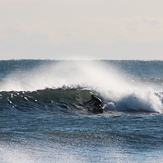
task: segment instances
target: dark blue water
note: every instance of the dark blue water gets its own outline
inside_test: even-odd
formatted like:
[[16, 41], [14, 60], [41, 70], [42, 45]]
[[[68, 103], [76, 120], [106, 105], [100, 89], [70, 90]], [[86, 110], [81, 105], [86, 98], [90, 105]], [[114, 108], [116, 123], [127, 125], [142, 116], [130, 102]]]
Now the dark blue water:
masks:
[[[31, 163], [54, 162], [75, 162], [79, 163], [92, 162], [100, 162], [104, 163], [117, 162], [162, 162], [163, 146], [163, 130], [162, 126], [163, 120], [162, 89], [163, 77], [162, 73], [163, 61], [59, 61], [21, 60], [19, 61], [1, 61], [0, 66], [0, 162], [5, 163], [12, 162], [26, 162]], [[95, 114], [89, 111], [88, 106], [83, 103], [89, 100], [92, 92], [102, 99], [104, 106], [105, 104], [104, 112], [100, 114]]]

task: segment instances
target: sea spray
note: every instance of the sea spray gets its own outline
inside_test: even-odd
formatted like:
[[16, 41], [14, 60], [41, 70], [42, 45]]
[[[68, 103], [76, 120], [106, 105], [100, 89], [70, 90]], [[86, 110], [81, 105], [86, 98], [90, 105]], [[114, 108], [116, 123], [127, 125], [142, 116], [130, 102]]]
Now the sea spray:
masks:
[[[60, 88], [64, 86], [70, 87], [77, 86], [82, 86], [100, 89], [107, 90], [112, 89], [110, 88], [120, 90], [121, 87], [117, 84], [116, 85], [117, 81], [120, 82], [118, 77], [120, 73], [115, 71], [107, 65], [107, 67], [103, 66], [104, 63], [101, 63], [93, 61], [59, 61], [61, 62], [39, 65], [38, 67], [28, 70], [29, 71], [23, 70], [15, 71], [10, 74], [9, 74], [1, 81], [1, 85], [0, 89], [3, 90], [27, 91], [31, 91], [40, 89], [51, 88]], [[122, 77], [121, 79], [121, 84], [122, 82]]]
[[[43, 145], [35, 144], [35, 146], [31, 143], [27, 144], [23, 144], [23, 143], [20, 145], [15, 143], [11, 143], [7, 144], [8, 143], [2, 143], [4, 144], [0, 144], [0, 159], [1, 163], [41, 163], [48, 162], [61, 163], [65, 162], [70, 163], [74, 162], [79, 163], [85, 163], [86, 161], [85, 159], [75, 153], [73, 149], [67, 149], [67, 147], [62, 146], [58, 144], [58, 145], [53, 146], [49, 144], [41, 144]], [[43, 150], [42, 145], [44, 146], [44, 148]], [[45, 155], [46, 152], [46, 157]]]

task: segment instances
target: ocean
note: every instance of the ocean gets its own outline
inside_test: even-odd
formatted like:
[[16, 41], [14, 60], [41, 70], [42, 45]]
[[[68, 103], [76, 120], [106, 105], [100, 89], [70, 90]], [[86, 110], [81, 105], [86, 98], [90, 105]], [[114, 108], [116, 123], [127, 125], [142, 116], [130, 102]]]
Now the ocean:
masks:
[[[163, 161], [163, 61], [118, 60], [97, 60], [87, 61], [83, 60], [79, 61], [41, 60], [1, 60], [0, 63], [0, 163], [7, 163], [100, 163], [158, 163]], [[104, 113], [94, 113], [89, 110], [95, 106], [84, 103], [90, 100], [92, 94], [101, 99], [104, 107]]]

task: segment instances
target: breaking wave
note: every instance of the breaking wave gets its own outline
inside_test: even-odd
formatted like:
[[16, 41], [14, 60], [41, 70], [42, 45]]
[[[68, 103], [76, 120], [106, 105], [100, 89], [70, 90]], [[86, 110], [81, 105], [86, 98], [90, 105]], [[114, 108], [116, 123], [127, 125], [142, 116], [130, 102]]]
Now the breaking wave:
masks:
[[156, 86], [158, 82], [162, 82], [162, 78], [155, 82], [155, 79], [144, 81], [142, 77], [141, 80], [135, 80], [138, 78], [127, 73], [125, 70], [118, 68], [111, 64], [106, 64], [105, 62], [87, 61], [61, 61], [59, 62], [50, 62], [30, 67], [26, 62], [26, 68], [21, 68], [15, 69], [9, 73], [2, 76], [0, 82], [0, 96], [1, 110], [13, 108], [24, 111], [41, 109], [50, 111], [54, 111], [57, 113], [73, 113], [77, 114], [82, 112], [83, 113], [86, 106], [83, 105], [84, 102], [90, 99], [90, 94], [93, 93], [101, 98], [105, 106], [105, 111], [118, 111], [141, 112], [154, 112], [163, 113], [163, 103], [162, 105], [163, 97], [162, 92], [160, 92], [160, 86]]

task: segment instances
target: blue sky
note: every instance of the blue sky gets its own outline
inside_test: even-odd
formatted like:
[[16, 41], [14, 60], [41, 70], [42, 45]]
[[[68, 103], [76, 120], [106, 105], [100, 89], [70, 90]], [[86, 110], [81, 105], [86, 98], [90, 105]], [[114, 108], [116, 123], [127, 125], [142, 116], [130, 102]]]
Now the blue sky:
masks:
[[162, 8], [163, 4], [163, 0], [84, 0], [0, 0], [0, 53], [1, 59], [130, 59], [153, 60], [163, 60], [163, 12]]

